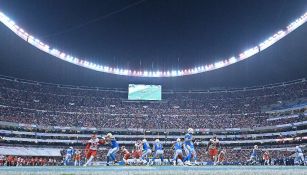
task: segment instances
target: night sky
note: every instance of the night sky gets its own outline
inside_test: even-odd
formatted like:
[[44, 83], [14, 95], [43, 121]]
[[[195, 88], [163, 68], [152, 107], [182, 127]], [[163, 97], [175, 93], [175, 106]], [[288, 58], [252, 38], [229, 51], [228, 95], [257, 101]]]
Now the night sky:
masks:
[[[258, 44], [280, 29], [284, 29], [287, 25], [307, 11], [307, 0], [301, 0], [96, 0], [0, 0], [0, 9], [20, 26], [44, 42], [56, 47], [76, 57], [85, 58], [96, 63], [122, 68], [156, 70], [186, 68], [208, 63], [238, 55], [242, 51]], [[197, 75], [175, 78], [133, 78], [97, 72], [76, 66], [48, 55], [31, 46], [15, 35], [0, 23], [0, 74], [46, 82], [77, 85], [127, 88], [129, 83], [161, 84], [165, 89], [196, 89], [220, 87], [234, 87], [251, 86], [292, 80], [307, 77], [307, 23], [282, 40], [263, 52], [247, 60], [225, 68]]]

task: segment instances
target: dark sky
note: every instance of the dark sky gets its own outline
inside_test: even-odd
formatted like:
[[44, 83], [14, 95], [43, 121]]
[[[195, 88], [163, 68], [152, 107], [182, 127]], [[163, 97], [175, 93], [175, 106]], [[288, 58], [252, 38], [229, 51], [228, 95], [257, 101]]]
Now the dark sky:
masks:
[[[295, 19], [307, 11], [307, 0], [143, 0], [43, 0], [0, 0], [0, 10], [13, 19], [26, 30], [44, 42], [63, 50], [75, 56], [88, 59], [97, 63], [120, 67], [135, 69], [165, 69], [188, 68], [233, 56], [250, 47], [258, 44], [272, 34], [285, 27]], [[197, 75], [177, 78], [136, 78], [105, 74], [85, 69], [56, 59], [38, 50], [21, 40], [1, 24], [0, 29], [0, 74], [47, 82], [81, 85], [126, 88], [128, 83], [148, 83], [160, 84], [169, 89], [197, 89], [213, 87], [234, 87], [258, 85], [307, 77], [307, 23], [303, 26], [267, 50], [250, 59], [222, 69]]]

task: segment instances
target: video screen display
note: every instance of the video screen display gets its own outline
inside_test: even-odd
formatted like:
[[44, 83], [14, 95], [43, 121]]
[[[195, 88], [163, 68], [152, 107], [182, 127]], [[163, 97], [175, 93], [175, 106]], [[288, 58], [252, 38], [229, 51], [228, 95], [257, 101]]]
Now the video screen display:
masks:
[[152, 85], [134, 84], [129, 84], [128, 93], [128, 100], [161, 100], [161, 85]]

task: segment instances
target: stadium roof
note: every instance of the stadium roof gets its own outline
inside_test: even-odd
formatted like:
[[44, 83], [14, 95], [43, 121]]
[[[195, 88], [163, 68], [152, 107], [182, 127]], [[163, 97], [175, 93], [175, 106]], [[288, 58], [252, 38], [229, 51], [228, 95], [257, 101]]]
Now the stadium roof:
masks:
[[[185, 1], [106, 1], [92, 2], [83, 7], [82, 1], [76, 1], [73, 5], [69, 1], [49, 2], [31, 1], [15, 4], [4, 1], [0, 10], [13, 19], [18, 24], [46, 43], [63, 49], [66, 53], [75, 55], [95, 63], [114, 67], [111, 73], [126, 74], [124, 70], [120, 71], [120, 67], [127, 67], [132, 70], [140, 70], [148, 68], [152, 70], [169, 70], [166, 76], [174, 76], [183, 75], [185, 68], [189, 74], [199, 73], [206, 69], [205, 66], [198, 66], [189, 70], [188, 68], [197, 65], [209, 65], [214, 62], [212, 69], [223, 66], [227, 64], [218, 60], [236, 55], [241, 61], [239, 53], [251, 47], [258, 46], [256, 51], [262, 50], [259, 43], [275, 33], [285, 34], [278, 29], [288, 33], [289, 23], [306, 12], [306, 1], [265, 1], [265, 7], [262, 1], [248, 1], [239, 5], [237, 1], [196, 1], [192, 3]], [[8, 41], [5, 46], [1, 44], [1, 74], [15, 76], [22, 78], [59, 83], [80, 84], [117, 87], [124, 87], [130, 82], [152, 83], [180, 87], [244, 86], [271, 83], [306, 77], [306, 50], [304, 34], [306, 34], [306, 29], [304, 25], [292, 34], [262, 53], [251, 57], [258, 57], [232, 66], [201, 75], [196, 75], [179, 78], [166, 78], [148, 79], [147, 76], [158, 74], [143, 71], [140, 75], [146, 78], [129, 78], [88, 71], [57, 60], [25, 44], [2, 25], [0, 39]], [[58, 9], [53, 9], [48, 6], [56, 6], [55, 3], [62, 6]], [[141, 19], [134, 19], [141, 14]], [[278, 14], [272, 11], [278, 9]], [[227, 61], [237, 61], [232, 58]], [[27, 11], [33, 11], [30, 15]], [[257, 10], [253, 10], [256, 5]], [[259, 11], [263, 12], [260, 16]]]

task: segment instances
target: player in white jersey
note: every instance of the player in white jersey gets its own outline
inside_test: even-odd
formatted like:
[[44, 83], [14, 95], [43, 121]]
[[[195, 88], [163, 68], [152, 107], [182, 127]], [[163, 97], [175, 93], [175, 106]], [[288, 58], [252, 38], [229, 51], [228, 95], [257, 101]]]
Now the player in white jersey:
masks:
[[22, 166], [22, 158], [20, 157], [17, 158], [16, 166]]
[[300, 146], [296, 146], [295, 149], [295, 159], [294, 163], [297, 165], [301, 165], [303, 163], [305, 165], [306, 165], [302, 149]]
[[4, 165], [5, 157], [4, 155], [0, 155], [0, 166], [3, 166]]
[[74, 151], [73, 147], [69, 147], [66, 151], [65, 159], [64, 162], [64, 166], [67, 166], [71, 161], [73, 159]]
[[105, 140], [104, 138], [100, 140], [99, 140], [95, 134], [93, 134], [91, 138], [87, 143], [85, 150], [87, 162], [83, 165], [86, 166], [91, 163], [91, 162], [96, 156], [98, 148], [99, 145], [104, 144], [105, 144]]

